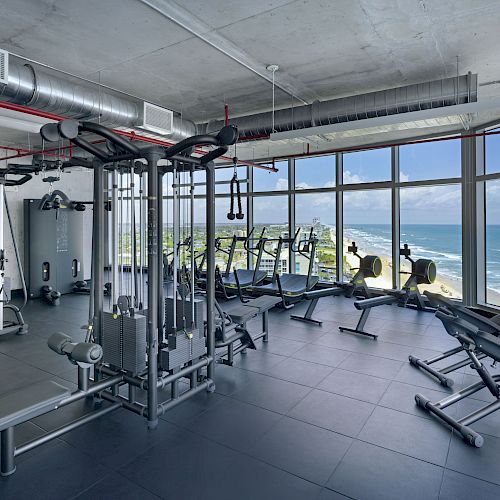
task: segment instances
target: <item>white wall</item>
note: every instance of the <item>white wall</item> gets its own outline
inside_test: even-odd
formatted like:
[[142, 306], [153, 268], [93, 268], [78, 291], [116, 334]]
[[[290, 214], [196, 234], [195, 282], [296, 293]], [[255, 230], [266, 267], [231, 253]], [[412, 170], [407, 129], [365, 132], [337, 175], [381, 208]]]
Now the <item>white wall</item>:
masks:
[[[24, 231], [23, 200], [28, 198], [39, 199], [48, 192], [49, 184], [43, 182], [39, 174], [23, 186], [6, 188], [6, 195], [9, 205], [16, 238], [20, 252], [22, 261], [24, 264]], [[91, 170], [80, 168], [63, 172], [61, 180], [53, 184], [53, 189], [62, 190], [71, 200], [89, 201], [93, 199], [92, 189], [93, 181], [93, 174]], [[7, 218], [5, 215], [4, 226], [5, 241], [4, 242], [5, 254], [8, 261], [6, 265], [6, 275], [12, 279], [12, 289], [21, 289], [21, 281], [18, 271], [10, 232]], [[84, 224], [86, 245], [84, 251], [85, 258], [83, 263], [84, 269], [84, 275], [86, 279], [90, 278], [92, 214], [91, 206], [87, 206], [84, 216], [86, 219]], [[30, 164], [32, 158], [21, 158], [13, 161], [17, 163]], [[6, 168], [6, 161], [0, 161], [0, 168]]]

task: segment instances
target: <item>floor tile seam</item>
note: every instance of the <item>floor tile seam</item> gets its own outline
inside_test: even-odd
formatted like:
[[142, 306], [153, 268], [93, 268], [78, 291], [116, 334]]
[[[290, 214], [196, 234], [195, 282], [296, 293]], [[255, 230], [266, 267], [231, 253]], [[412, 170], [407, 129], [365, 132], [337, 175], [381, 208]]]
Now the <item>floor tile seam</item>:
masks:
[[[300, 386], [308, 389], [307, 393], [296, 403], [289, 409], [284, 414], [276, 410], [272, 410], [266, 407], [260, 405], [256, 403], [242, 399], [240, 399], [233, 394], [226, 397], [233, 399], [238, 402], [248, 404], [252, 406], [284, 416], [288, 416], [288, 412], [298, 404], [302, 401], [315, 389], [307, 386]], [[239, 390], [235, 392], [240, 392]]]
[[344, 493], [339, 492], [338, 490], [335, 490], [327, 485], [329, 484], [327, 483], [324, 488], [330, 491], [338, 494], [341, 495], [341, 496], [351, 500], [357, 500], [353, 497], [349, 496]]
[[[245, 368], [242, 367], [238, 369], [240, 369], [248, 372], [255, 373], [262, 375], [282, 381], [287, 382], [305, 387], [312, 389], [316, 389], [316, 386], [311, 386], [307, 385], [294, 381], [293, 381], [275, 376], [264, 372], [259, 372]], [[320, 383], [332, 372], [328, 373], [319, 383]], [[318, 365], [322, 367], [324, 366], [327, 367], [326, 365]], [[332, 368], [331, 372], [332, 371], [335, 369], [331, 367], [327, 368]], [[278, 366], [281, 362], [276, 365], [274, 366]], [[316, 363], [311, 363], [314, 364], [318, 364]], [[303, 360], [299, 360], [297, 361], [301, 361]]]
[[409, 454], [401, 452], [385, 446], [368, 441], [364, 439], [359, 438], [359, 433], [358, 436], [352, 439], [356, 441], [383, 449], [383, 450], [391, 452], [423, 463], [437, 467], [441, 469], [445, 469], [446, 467], [445, 465], [441, 465], [435, 462], [429, 460], [425, 460]]
[[469, 478], [470, 478], [484, 482], [499, 489], [499, 494], [500, 492], [500, 481], [497, 483], [491, 481], [471, 474], [460, 470], [455, 469], [446, 465], [445, 464], [444, 468], [446, 472], [446, 470], [460, 474]]
[[113, 471], [110, 471], [110, 472], [106, 474], [98, 480], [94, 482], [73, 496], [69, 497], [69, 500], [76, 500], [82, 495], [87, 492], [107, 478], [109, 478], [113, 473]]
[[[337, 470], [341, 463], [342, 463], [346, 456], [354, 445], [354, 444], [357, 440], [357, 438], [352, 438], [351, 436], [351, 442], [348, 447], [347, 449], [342, 456], [343, 457], [339, 460], [334, 468], [325, 484], [325, 488], [329, 484], [333, 476]], [[336, 490], [331, 490], [334, 491]]]
[[56, 374], [49, 372], [45, 369], [41, 368], [26, 361], [15, 357], [9, 354], [1, 353], [4, 355], [16, 361], [24, 364], [32, 368], [34, 368], [44, 372], [52, 376], [57, 376]]
[[[333, 349], [338, 350], [352, 354], [353, 353], [365, 355], [399, 362], [403, 363], [407, 360], [403, 361], [387, 355], [371, 354], [357, 350], [351, 350], [344, 347], [335, 347], [328, 345], [315, 342], [310, 342], [305, 345], [311, 345], [320, 346], [329, 349]], [[377, 341], [377, 342], [390, 345], [399, 345], [403, 347], [417, 348], [422, 349], [427, 349], [424, 347], [412, 346], [384, 340]], [[431, 348], [430, 350], [435, 350], [437, 354], [443, 352]], [[297, 351], [289, 356], [291, 357], [299, 351]]]
[[[299, 479], [307, 482], [315, 486], [323, 487], [322, 485], [314, 482], [277, 466], [269, 463], [261, 459], [254, 456], [249, 453], [236, 448], [231, 447], [227, 443], [223, 443], [215, 439], [211, 436], [206, 435], [191, 429], [184, 429], [206, 440], [231, 451], [237, 453], [278, 470], [295, 477]], [[142, 453], [134, 458], [138, 458], [144, 454]], [[155, 443], [155, 447], [156, 445], [159, 443]], [[127, 464], [122, 467], [126, 467]]]
[[[454, 434], [452, 431], [452, 436], [448, 443], [447, 451], [445, 460], [444, 465], [445, 468], [448, 461], [452, 440]], [[438, 496], [439, 499], [441, 496], [442, 488], [444, 483], [444, 479], [445, 469], [443, 469], [442, 477], [441, 478]]]

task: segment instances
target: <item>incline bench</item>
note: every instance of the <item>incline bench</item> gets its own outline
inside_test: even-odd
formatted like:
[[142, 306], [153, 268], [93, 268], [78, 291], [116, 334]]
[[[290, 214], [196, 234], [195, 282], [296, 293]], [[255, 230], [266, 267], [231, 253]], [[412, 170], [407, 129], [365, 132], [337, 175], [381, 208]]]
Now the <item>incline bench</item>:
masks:
[[[262, 296], [246, 303], [233, 308], [228, 312], [224, 311], [216, 301], [216, 307], [220, 316], [220, 320], [216, 330], [216, 348], [227, 347], [227, 359], [220, 358], [221, 362], [225, 364], [232, 365], [234, 356], [248, 348], [256, 350], [255, 341], [262, 338], [265, 343], [268, 339], [268, 311], [282, 301], [279, 297]], [[255, 318], [262, 314], [262, 331], [256, 335], [251, 335], [246, 326], [247, 322]], [[235, 348], [233, 343], [239, 340], [241, 344]]]
[[70, 390], [52, 381], [43, 381], [22, 389], [14, 391], [0, 398], [0, 424], [1, 440], [0, 473], [3, 477], [13, 474], [16, 469], [14, 459], [16, 452], [14, 434], [14, 427], [31, 419], [58, 408], [58, 407], [63, 400], [70, 396]]

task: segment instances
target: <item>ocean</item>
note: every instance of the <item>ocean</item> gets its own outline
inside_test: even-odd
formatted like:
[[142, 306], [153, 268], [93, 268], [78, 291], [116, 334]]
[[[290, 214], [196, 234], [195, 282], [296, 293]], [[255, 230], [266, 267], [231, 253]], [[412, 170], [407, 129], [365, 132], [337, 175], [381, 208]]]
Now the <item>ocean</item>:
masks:
[[[439, 274], [453, 278], [461, 278], [462, 274], [461, 239], [461, 225], [424, 224], [401, 225], [400, 235], [401, 245], [407, 242], [412, 252], [412, 256], [419, 258], [427, 258], [435, 261]], [[362, 251], [381, 255], [391, 255], [391, 225], [363, 224], [352, 224], [344, 227], [344, 237], [357, 242], [358, 246]], [[500, 292], [500, 225], [487, 225], [487, 287]]]

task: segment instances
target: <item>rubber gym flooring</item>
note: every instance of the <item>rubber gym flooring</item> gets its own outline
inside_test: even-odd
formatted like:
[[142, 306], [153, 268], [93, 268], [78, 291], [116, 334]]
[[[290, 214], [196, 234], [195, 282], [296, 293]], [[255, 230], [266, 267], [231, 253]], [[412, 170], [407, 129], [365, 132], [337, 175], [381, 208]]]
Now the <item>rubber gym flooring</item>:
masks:
[[[236, 367], [216, 366], [216, 394], [202, 394], [163, 416], [157, 431], [148, 431], [144, 420], [123, 409], [67, 434], [19, 458], [17, 473], [0, 481], [1, 500], [44, 499], [253, 499], [306, 499], [329, 500], [345, 498], [368, 499], [500, 499], [500, 411], [472, 426], [486, 437], [483, 449], [471, 448], [415, 406], [413, 397], [418, 391], [436, 401], [447, 391], [407, 362], [409, 353], [426, 357], [456, 345], [432, 314], [388, 306], [374, 309], [366, 328], [379, 334], [378, 341], [338, 332], [338, 325], [354, 326], [359, 313], [348, 298], [323, 298], [315, 314], [324, 321], [322, 328], [289, 320], [290, 311], [272, 311], [270, 315], [270, 342], [236, 359]], [[40, 380], [53, 379], [74, 389], [76, 368], [46, 347], [46, 339], [56, 330], [83, 339], [81, 327], [86, 321], [88, 296], [64, 296], [58, 308], [33, 300], [23, 312], [31, 330], [27, 336], [0, 336], [0, 395]], [[24, 443], [90, 411], [89, 403], [85, 401], [37, 418], [16, 428], [17, 443]], [[478, 378], [468, 367], [454, 374], [456, 389]], [[483, 391], [457, 408], [462, 414], [474, 410], [485, 396]], [[298, 305], [292, 312], [296, 314], [304, 311], [306, 305]], [[261, 323], [249, 324], [256, 332]]]

